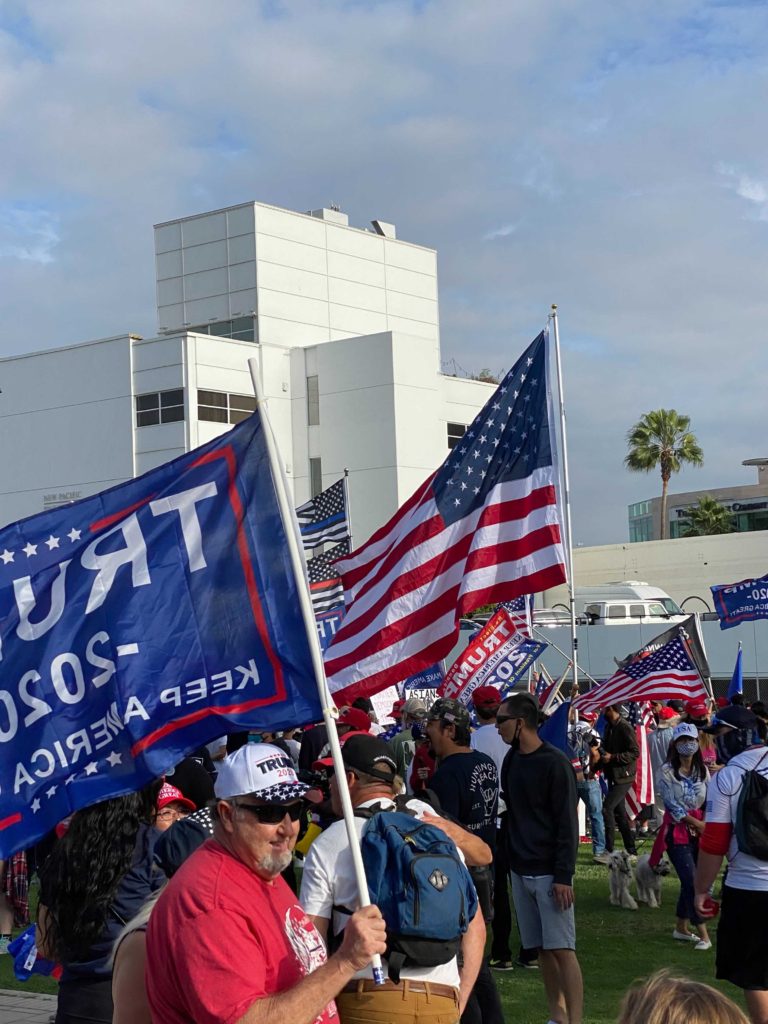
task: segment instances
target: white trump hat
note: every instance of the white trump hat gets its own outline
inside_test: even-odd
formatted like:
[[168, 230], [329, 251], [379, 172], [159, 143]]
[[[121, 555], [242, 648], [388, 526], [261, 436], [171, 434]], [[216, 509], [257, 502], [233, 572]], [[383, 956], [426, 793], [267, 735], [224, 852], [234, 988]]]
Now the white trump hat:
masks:
[[216, 797], [222, 800], [249, 794], [268, 803], [283, 803], [301, 798], [310, 787], [298, 780], [292, 759], [280, 749], [270, 744], [249, 743], [226, 757], [220, 764], [214, 787]]

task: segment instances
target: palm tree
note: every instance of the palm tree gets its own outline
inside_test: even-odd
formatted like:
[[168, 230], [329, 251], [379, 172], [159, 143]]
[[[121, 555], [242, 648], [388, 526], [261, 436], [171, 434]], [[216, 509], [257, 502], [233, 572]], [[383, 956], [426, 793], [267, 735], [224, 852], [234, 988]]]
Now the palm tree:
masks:
[[688, 510], [687, 514], [688, 524], [682, 532], [682, 536], [687, 537], [707, 536], [734, 532], [732, 512], [710, 495], [703, 495], [699, 497], [698, 505]]
[[671, 474], [679, 472], [683, 464], [699, 466], [703, 465], [703, 453], [694, 434], [690, 432], [690, 417], [678, 414], [674, 409], [658, 409], [645, 414], [630, 430], [627, 435], [629, 450], [624, 460], [625, 465], [632, 471], [649, 472], [658, 467], [662, 478], [661, 513], [661, 539], [666, 539], [668, 530], [667, 517], [667, 502], [668, 486]]

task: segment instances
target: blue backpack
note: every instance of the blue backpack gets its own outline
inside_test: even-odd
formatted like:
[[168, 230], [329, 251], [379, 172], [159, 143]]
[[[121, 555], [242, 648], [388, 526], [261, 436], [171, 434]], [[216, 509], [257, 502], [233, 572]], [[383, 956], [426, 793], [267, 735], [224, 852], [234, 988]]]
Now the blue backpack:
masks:
[[371, 813], [362, 835], [361, 849], [371, 902], [379, 907], [387, 925], [387, 955], [390, 978], [397, 984], [402, 966], [431, 967], [449, 962], [458, 953], [462, 938], [477, 909], [477, 894], [471, 877], [452, 840], [438, 828], [422, 823], [410, 812], [357, 808], [356, 815]]

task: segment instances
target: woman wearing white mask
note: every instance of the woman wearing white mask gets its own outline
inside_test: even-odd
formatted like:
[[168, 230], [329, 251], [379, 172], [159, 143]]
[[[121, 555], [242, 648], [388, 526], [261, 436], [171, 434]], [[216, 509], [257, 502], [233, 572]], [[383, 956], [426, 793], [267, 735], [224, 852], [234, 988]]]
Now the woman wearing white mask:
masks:
[[[681, 723], [675, 727], [667, 758], [660, 772], [659, 787], [665, 810], [661, 832], [670, 859], [680, 881], [681, 889], [677, 905], [677, 920], [673, 935], [675, 940], [695, 942], [695, 950], [709, 950], [712, 946], [704, 920], [696, 913], [694, 905], [694, 883], [699, 837], [704, 829], [703, 813], [701, 809], [705, 803], [708, 774], [701, 755], [697, 729], [693, 724]], [[689, 924], [695, 928], [695, 932], [690, 931]]]

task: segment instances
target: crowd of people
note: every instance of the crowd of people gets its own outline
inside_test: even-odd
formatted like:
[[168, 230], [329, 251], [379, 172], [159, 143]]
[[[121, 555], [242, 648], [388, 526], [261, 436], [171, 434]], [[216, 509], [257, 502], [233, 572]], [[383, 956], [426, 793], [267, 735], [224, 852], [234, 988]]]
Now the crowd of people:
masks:
[[[442, 697], [427, 705], [416, 696], [395, 702], [387, 730], [378, 725], [369, 700], [341, 710], [338, 720], [344, 775], [368, 878], [370, 901], [359, 899], [356, 860], [342, 816], [342, 790], [323, 723], [284, 733], [235, 734], [211, 742], [146, 789], [80, 810], [24, 858], [41, 881], [36, 934], [38, 954], [61, 965], [56, 1024], [204, 1024], [208, 1022], [426, 1022], [436, 1024], [501, 1024], [505, 1017], [495, 978], [516, 968], [540, 971], [550, 1024], [582, 1024], [584, 992], [576, 945], [574, 880], [580, 837], [578, 805], [582, 800], [595, 864], [607, 866], [618, 833], [628, 854], [635, 857], [642, 842], [655, 872], [668, 860], [681, 886], [670, 937], [704, 953], [713, 946], [707, 926], [719, 910], [715, 975], [742, 989], [753, 1024], [768, 1024], [768, 947], [762, 934], [763, 911], [768, 911], [768, 824], [766, 714], [763, 705], [654, 703], [647, 739], [657, 800], [632, 817], [626, 805], [640, 758], [636, 730], [620, 706], [605, 707], [601, 717], [571, 710], [566, 750], [541, 739], [542, 712], [534, 695], [522, 691], [505, 698], [488, 686], [475, 689], [470, 706]], [[706, 986], [660, 974], [626, 995], [620, 1022], [741, 1022], [747, 1019], [725, 996]], [[26, 865], [3, 865], [6, 895], [0, 925], [7, 942], [13, 919], [23, 924], [26, 890], [17, 883]], [[370, 964], [381, 956], [385, 982], [374, 982]], [[714, 899], [724, 857], [729, 868]], [[514, 914], [520, 943], [512, 946]]]

